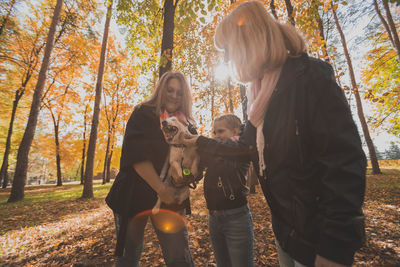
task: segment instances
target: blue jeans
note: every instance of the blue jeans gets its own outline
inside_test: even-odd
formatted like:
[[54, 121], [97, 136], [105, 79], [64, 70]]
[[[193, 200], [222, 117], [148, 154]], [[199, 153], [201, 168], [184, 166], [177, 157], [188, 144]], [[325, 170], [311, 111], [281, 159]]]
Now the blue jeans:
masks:
[[[164, 261], [168, 267], [192, 267], [194, 264], [189, 247], [189, 240], [186, 226], [181, 230], [176, 233], [166, 233], [157, 229], [154, 225], [153, 216], [142, 216], [129, 222], [128, 229], [125, 241], [124, 252], [123, 256], [116, 259], [116, 267], [137, 267], [142, 253], [145, 227], [149, 217], [152, 221], [153, 227], [156, 233], [162, 250]], [[120, 216], [114, 212], [117, 236], [119, 231], [120, 221]], [[183, 216], [185, 211], [180, 211], [179, 214]]]
[[275, 238], [275, 242], [277, 250], [279, 263], [280, 267], [305, 267], [307, 266], [300, 263], [295, 260], [287, 253], [281, 248], [277, 240]]
[[226, 267], [230, 266], [237, 267], [254, 267], [254, 261], [253, 244], [254, 236], [252, 218], [248, 204], [241, 207], [233, 209], [214, 211], [210, 210], [209, 217], [209, 225], [210, 237], [214, 252], [215, 259], [218, 267]]

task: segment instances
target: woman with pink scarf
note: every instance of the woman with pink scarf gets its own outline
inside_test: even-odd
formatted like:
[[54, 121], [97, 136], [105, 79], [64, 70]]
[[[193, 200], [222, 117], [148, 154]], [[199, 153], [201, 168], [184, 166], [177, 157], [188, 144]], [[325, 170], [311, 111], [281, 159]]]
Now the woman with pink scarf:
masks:
[[247, 161], [251, 158], [259, 174], [259, 181], [272, 214], [272, 224], [275, 236], [280, 266], [352, 266], [355, 251], [362, 246], [364, 235], [364, 217], [361, 209], [364, 197], [366, 161], [357, 128], [353, 120], [349, 106], [341, 89], [336, 83], [332, 67], [327, 62], [307, 56], [304, 41], [293, 26], [280, 23], [269, 14], [261, 2], [252, 1], [241, 4], [222, 20], [216, 30], [215, 37], [216, 47], [224, 52], [227, 59], [231, 61], [240, 82], [250, 84], [247, 94], [249, 102], [249, 120], [237, 145], [228, 145], [202, 136], [186, 140], [187, 145], [196, 144], [199, 150], [212, 151], [216, 155], [235, 156], [237, 160]]

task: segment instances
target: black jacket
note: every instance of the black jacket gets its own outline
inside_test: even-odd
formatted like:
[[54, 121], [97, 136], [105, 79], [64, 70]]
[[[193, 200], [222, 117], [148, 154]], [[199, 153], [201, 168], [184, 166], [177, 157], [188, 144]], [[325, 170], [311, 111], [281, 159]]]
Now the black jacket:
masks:
[[[207, 167], [204, 182], [204, 195], [206, 200], [207, 208], [210, 210], [221, 210], [237, 208], [247, 204], [248, 187], [246, 185], [246, 175], [248, 168], [248, 163], [237, 161], [228, 157], [215, 157], [214, 155], [210, 155], [206, 149], [199, 147], [198, 150], [201, 160], [201, 165]], [[235, 141], [229, 139], [223, 142], [230, 143]]]
[[[145, 161], [149, 161], [153, 163], [156, 172], [160, 175], [161, 171], [166, 159], [169, 147], [166, 142], [160, 127], [160, 118], [155, 112], [155, 108], [145, 105], [140, 105], [135, 108], [130, 117], [127, 123], [123, 142], [120, 163], [120, 170], [106, 198], [106, 202], [109, 207], [122, 218], [120, 228], [121, 229], [117, 238], [116, 256], [121, 256], [123, 252], [125, 236], [127, 229], [128, 219], [143, 211], [150, 211], [156, 203], [157, 199], [157, 194], [137, 173], [133, 167], [134, 163]], [[185, 200], [183, 205], [188, 209], [190, 208], [189, 200]]]
[[[361, 208], [364, 201], [366, 161], [358, 132], [343, 92], [335, 82], [332, 68], [328, 63], [304, 55], [299, 58], [289, 58], [284, 66], [276, 88], [271, 97], [265, 118], [263, 131], [265, 139], [264, 156], [267, 168], [264, 177], [259, 178], [262, 189], [271, 210], [273, 230], [282, 248], [298, 261], [309, 266], [313, 266], [316, 254], [339, 263], [351, 265], [354, 253], [364, 242], [364, 216]], [[245, 160], [242, 155], [255, 148], [255, 128], [248, 122], [239, 144], [229, 147], [203, 137], [198, 139], [198, 146], [202, 147], [209, 146], [213, 147], [215, 155], [234, 154]], [[257, 156], [253, 154], [254, 165], [258, 167]]]

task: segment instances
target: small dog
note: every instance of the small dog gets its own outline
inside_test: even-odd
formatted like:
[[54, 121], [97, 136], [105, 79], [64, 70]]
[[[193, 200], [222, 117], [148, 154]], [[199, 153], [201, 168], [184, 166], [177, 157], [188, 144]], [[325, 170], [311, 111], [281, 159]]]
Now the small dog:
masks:
[[[189, 186], [193, 181], [193, 177], [198, 177], [199, 171], [199, 163], [200, 159], [195, 146], [187, 147], [180, 142], [186, 136], [191, 134], [188, 129], [188, 125], [175, 117], [171, 117], [161, 122], [163, 132], [167, 142], [170, 146], [169, 157], [169, 162], [170, 166], [167, 174], [163, 182], [178, 188], [178, 204], [180, 204], [189, 197]], [[159, 197], [157, 202], [153, 209], [153, 214], [157, 214], [162, 203]]]

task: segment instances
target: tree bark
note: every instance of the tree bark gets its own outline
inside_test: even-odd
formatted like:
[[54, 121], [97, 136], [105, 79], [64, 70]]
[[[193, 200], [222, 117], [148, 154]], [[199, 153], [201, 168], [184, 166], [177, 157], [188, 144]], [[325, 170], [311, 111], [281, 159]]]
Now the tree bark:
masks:
[[84, 123], [83, 140], [82, 156], [81, 161], [81, 180], [80, 184], [83, 185], [84, 183], [84, 176], [85, 164], [86, 146], [86, 130], [87, 112], [87, 106], [85, 107], [84, 116]]
[[295, 26], [295, 20], [293, 16], [293, 8], [292, 4], [290, 0], [285, 0], [286, 7], [289, 20], [292, 25]]
[[243, 121], [244, 122], [246, 122], [248, 120], [247, 107], [247, 102], [246, 89], [244, 85], [240, 85], [240, 93], [242, 105]]
[[377, 0], [374, 0], [374, 4], [375, 10], [381, 21], [388, 35], [388, 37], [393, 46], [394, 46], [394, 41], [392, 35], [392, 33], [386, 20], [383, 16], [379, 8]]
[[[106, 183], [110, 182], [111, 176], [110, 178], [111, 170], [111, 162], [114, 149], [114, 141], [112, 141], [112, 143], [109, 155], [107, 162], [107, 176]], [[115, 138], [111, 139], [114, 140], [114, 139]]]
[[[160, 64], [159, 71], [159, 78], [167, 71], [171, 70], [172, 66], [172, 57], [174, 34], [174, 20], [175, 10], [179, 0], [165, 0], [164, 5], [164, 11], [163, 32], [161, 50]], [[175, 6], [174, 4], [175, 1]]]
[[276, 11], [275, 1], [273, 0], [271, 0], [270, 5], [271, 12], [276, 20], [278, 20], [278, 17]]
[[43, 90], [45, 83], [52, 50], [54, 45], [54, 39], [56, 31], [56, 27], [59, 21], [63, 2], [63, 0], [57, 0], [56, 7], [55, 5], [54, 13], [47, 38], [45, 50], [43, 59], [34, 93], [29, 116], [26, 128], [20, 145], [18, 150], [17, 161], [11, 192], [8, 202], [13, 202], [21, 200], [24, 198], [24, 189], [27, 176], [28, 162], [29, 151], [33, 140], [36, 128], [37, 122]]
[[16, 111], [17, 109], [18, 103], [22, 96], [24, 91], [20, 89], [18, 89], [15, 93], [15, 97], [13, 103], [13, 104], [10, 121], [8, 132], [6, 142], [5, 153], [4, 151], [3, 161], [0, 172], [0, 184], [2, 180], [3, 182], [2, 188], [6, 188], [8, 183], [8, 163], [9, 155], [11, 148], [11, 140], [15, 118]]
[[55, 136], [56, 154], [56, 158], [57, 176], [57, 186], [62, 186], [62, 181], [61, 162], [60, 150], [59, 137], [59, 125], [54, 124]]
[[319, 13], [319, 9], [318, 2], [317, 2], [314, 0], [313, 0], [311, 8], [315, 8], [315, 15], [318, 25], [319, 35], [323, 43], [322, 48], [322, 56], [325, 61], [329, 62], [329, 56], [327, 50], [327, 43], [325, 39], [324, 31], [324, 27], [323, 22]]
[[391, 32], [391, 33], [393, 40], [393, 45], [398, 55], [398, 56], [400, 60], [400, 42], [398, 34], [396, 28], [396, 26], [393, 20], [388, 3], [388, 0], [383, 0], [383, 3], [386, 14], [387, 19]]
[[368, 126], [366, 122], [364, 114], [360, 95], [358, 89], [353, 68], [352, 63], [349, 52], [347, 46], [345, 37], [342, 30], [335, 10], [332, 7], [332, 12], [334, 17], [335, 23], [338, 30], [346, 59], [348, 65], [351, 82], [356, 101], [358, 116], [360, 120], [365, 139], [368, 147], [371, 162], [372, 166], [373, 174], [381, 174], [378, 162], [374, 145], [369, 132]]
[[234, 112], [233, 107], [232, 95], [231, 90], [231, 80], [229, 76], [228, 78], [227, 85], [228, 89], [228, 93], [229, 109], [230, 113], [233, 113]]
[[107, 167], [109, 154], [110, 142], [110, 134], [111, 136], [110, 132], [108, 132], [107, 137], [107, 141], [105, 157], [104, 161], [103, 174], [103, 182], [101, 183], [105, 184], [107, 180]]
[[83, 193], [82, 194], [82, 198], [94, 198], [93, 191], [93, 175], [95, 152], [96, 146], [98, 125], [99, 121], [100, 109], [101, 96], [103, 84], [103, 78], [105, 66], [105, 59], [107, 47], [107, 42], [112, 11], [113, 0], [109, 0], [108, 3], [106, 19], [104, 30], [98, 73], [96, 85], [96, 90], [92, 122], [87, 154], [86, 167], [85, 172]]

